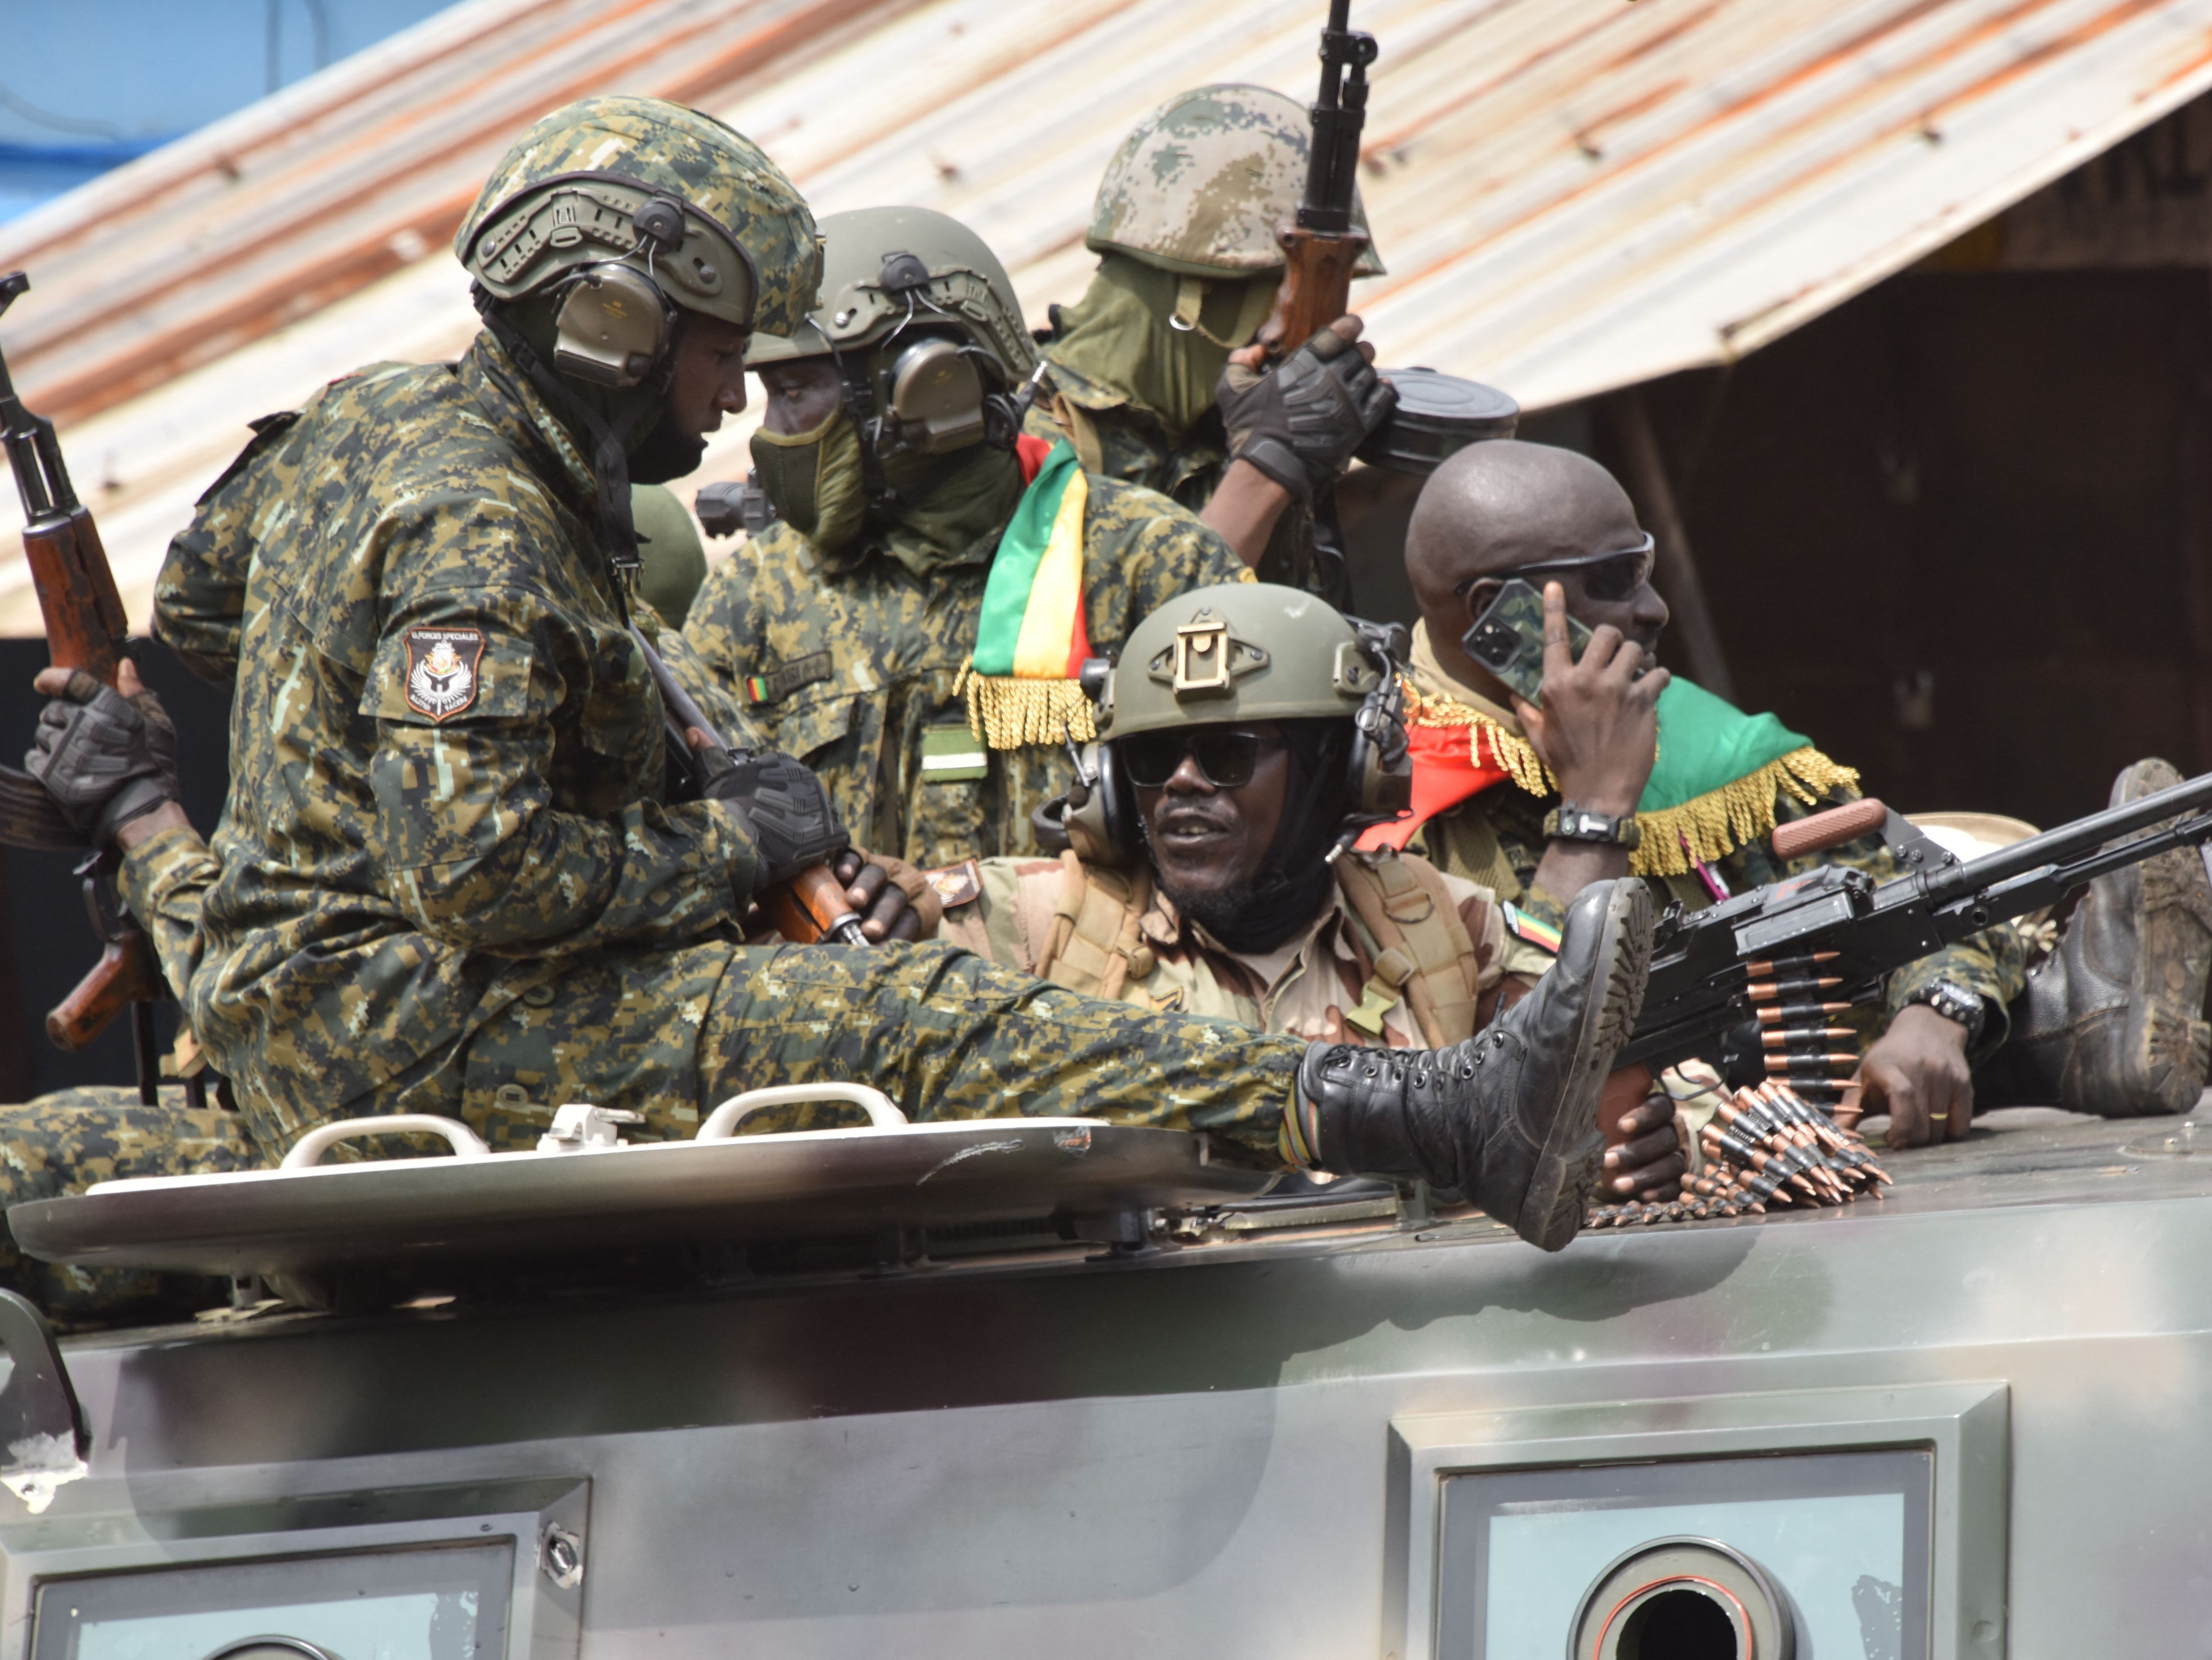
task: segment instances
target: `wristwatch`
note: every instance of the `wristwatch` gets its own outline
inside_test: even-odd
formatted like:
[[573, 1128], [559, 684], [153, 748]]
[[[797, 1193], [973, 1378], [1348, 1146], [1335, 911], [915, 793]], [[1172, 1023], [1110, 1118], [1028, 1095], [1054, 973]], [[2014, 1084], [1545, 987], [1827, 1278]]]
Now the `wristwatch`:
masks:
[[1547, 839], [1583, 842], [1633, 850], [1640, 844], [1640, 829], [1633, 813], [1615, 817], [1587, 810], [1565, 801], [1559, 807], [1547, 812], [1541, 826]]
[[1978, 994], [1947, 979], [1937, 979], [1916, 988], [1905, 998], [1903, 1006], [1924, 1005], [1966, 1029], [1969, 1049], [1978, 1042], [1987, 1017], [1984, 1000]]

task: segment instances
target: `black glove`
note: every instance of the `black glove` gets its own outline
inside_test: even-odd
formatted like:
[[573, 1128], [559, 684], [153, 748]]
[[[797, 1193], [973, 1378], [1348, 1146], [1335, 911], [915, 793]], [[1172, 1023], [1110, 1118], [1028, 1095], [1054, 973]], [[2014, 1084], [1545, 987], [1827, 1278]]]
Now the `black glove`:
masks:
[[724, 801], [736, 808], [753, 837], [758, 855], [754, 891], [760, 892], [844, 851], [850, 843], [821, 781], [799, 760], [778, 751], [709, 751], [700, 758], [700, 793], [702, 799]]
[[1356, 447], [1385, 420], [1397, 401], [1395, 390], [1376, 372], [1355, 344], [1325, 327], [1274, 370], [1266, 373], [1233, 364], [1224, 371], [1215, 398], [1229, 436], [1231, 459], [1249, 461], [1309, 508], [1316, 492], [1334, 483], [1348, 465]]
[[48, 700], [41, 713], [33, 746], [26, 755], [26, 768], [54, 800], [68, 820], [95, 846], [110, 847], [122, 824], [179, 797], [174, 728], [155, 693], [146, 690], [128, 699], [82, 670], [73, 672], [63, 696]]

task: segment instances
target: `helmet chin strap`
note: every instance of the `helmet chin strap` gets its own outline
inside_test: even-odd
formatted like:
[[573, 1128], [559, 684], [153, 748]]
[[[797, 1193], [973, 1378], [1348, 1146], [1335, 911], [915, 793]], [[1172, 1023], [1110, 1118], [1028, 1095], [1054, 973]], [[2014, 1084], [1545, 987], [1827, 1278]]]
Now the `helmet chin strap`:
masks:
[[631, 505], [627, 446], [647, 422], [657, 420], [667, 402], [682, 321], [649, 374], [634, 390], [612, 423], [606, 419], [564, 379], [545, 363], [517, 328], [503, 306], [480, 284], [472, 284], [471, 297], [488, 329], [559, 416], [580, 427], [591, 439], [601, 545], [616, 579], [617, 593], [626, 596], [641, 563]]

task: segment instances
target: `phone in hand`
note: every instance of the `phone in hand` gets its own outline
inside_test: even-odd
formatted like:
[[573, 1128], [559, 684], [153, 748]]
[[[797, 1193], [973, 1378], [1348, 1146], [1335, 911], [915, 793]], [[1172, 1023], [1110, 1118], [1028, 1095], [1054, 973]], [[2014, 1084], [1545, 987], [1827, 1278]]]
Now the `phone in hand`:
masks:
[[[1540, 705], [1540, 688], [1544, 672], [1544, 613], [1542, 595], [1527, 581], [1516, 578], [1504, 583], [1495, 599], [1462, 637], [1462, 644], [1468, 654], [1527, 702]], [[1592, 631], [1570, 614], [1566, 618], [1570, 655], [1578, 661], [1590, 641]]]

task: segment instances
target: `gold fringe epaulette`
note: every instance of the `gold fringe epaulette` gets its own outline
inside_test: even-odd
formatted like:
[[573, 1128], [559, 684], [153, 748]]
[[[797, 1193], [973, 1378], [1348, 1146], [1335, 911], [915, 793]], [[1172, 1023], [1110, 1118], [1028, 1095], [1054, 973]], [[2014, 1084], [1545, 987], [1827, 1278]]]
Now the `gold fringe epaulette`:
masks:
[[1718, 788], [1670, 808], [1638, 813], [1640, 842], [1631, 856], [1631, 872], [1642, 877], [1688, 874], [1693, 862], [1715, 861], [1771, 833], [1777, 823], [1775, 803], [1782, 791], [1810, 807], [1835, 788], [1857, 786], [1858, 772], [1838, 763], [1809, 745], [1781, 757]]
[[1082, 744], [1097, 737], [1094, 705], [1077, 681], [977, 674], [970, 663], [963, 666], [953, 695], [964, 697], [971, 733], [992, 750], [1006, 751], [1036, 745], [1061, 745], [1069, 737]]
[[[1631, 855], [1631, 871], [1639, 876], [1683, 875], [1696, 863], [1715, 861], [1771, 833], [1776, 824], [1775, 800], [1784, 791], [1809, 807], [1836, 788], [1857, 786], [1859, 775], [1809, 745], [1788, 753], [1722, 787], [1676, 806], [1638, 815], [1640, 844]], [[1405, 680], [1405, 717], [1409, 726], [1469, 729], [1470, 757], [1477, 765], [1497, 764], [1525, 793], [1542, 799], [1557, 792], [1557, 782], [1526, 739], [1492, 718], [1444, 695], [1425, 696]]]
[[1505, 770], [1516, 784], [1526, 793], [1540, 797], [1556, 792], [1556, 781], [1525, 737], [1510, 731], [1492, 718], [1443, 695], [1424, 696], [1410, 679], [1402, 678], [1405, 720], [1409, 727], [1469, 729], [1470, 759], [1478, 766], [1487, 764], [1482, 749], [1488, 747], [1491, 761]]

